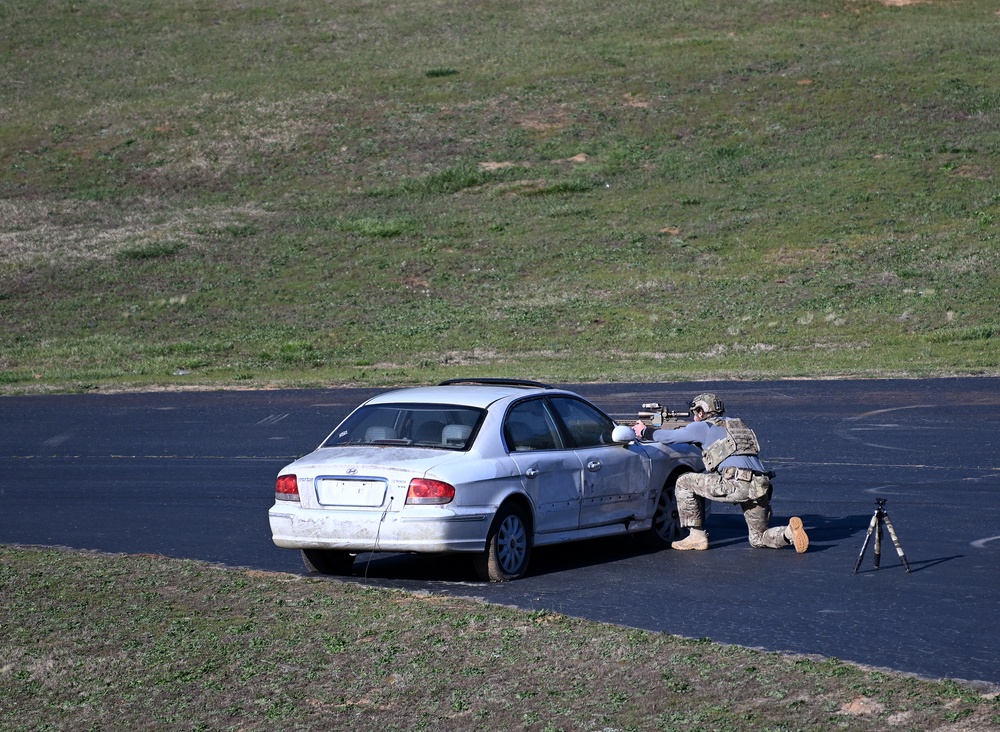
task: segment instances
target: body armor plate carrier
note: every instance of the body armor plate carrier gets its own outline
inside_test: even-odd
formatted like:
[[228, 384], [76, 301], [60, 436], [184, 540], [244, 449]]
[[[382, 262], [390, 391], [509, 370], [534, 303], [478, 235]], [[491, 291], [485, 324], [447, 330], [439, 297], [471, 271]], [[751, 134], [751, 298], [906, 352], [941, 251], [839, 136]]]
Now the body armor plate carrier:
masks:
[[713, 471], [727, 458], [734, 455], [747, 456], [755, 456], [759, 454], [760, 448], [755, 433], [738, 418], [728, 419], [710, 420], [714, 425], [722, 427], [727, 431], [727, 437], [716, 441], [703, 451], [703, 460], [707, 470]]

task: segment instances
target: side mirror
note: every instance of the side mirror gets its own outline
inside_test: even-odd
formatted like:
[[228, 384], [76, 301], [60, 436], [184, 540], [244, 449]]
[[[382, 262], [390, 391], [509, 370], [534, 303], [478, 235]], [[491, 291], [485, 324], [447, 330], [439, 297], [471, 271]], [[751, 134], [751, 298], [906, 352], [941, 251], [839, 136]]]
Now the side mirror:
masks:
[[637, 438], [634, 430], [630, 427], [623, 425], [618, 425], [613, 430], [612, 435], [612, 439], [616, 444], [629, 443], [635, 441]]

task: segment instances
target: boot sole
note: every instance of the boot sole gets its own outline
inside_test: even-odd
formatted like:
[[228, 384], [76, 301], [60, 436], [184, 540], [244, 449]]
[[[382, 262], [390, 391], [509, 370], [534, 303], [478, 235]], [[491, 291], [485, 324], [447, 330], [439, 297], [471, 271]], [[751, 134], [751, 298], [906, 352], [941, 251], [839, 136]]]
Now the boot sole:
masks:
[[808, 535], [805, 532], [801, 518], [797, 517], [792, 517], [789, 521], [789, 527], [792, 531], [792, 542], [797, 553], [803, 553], [808, 549], [809, 543]]

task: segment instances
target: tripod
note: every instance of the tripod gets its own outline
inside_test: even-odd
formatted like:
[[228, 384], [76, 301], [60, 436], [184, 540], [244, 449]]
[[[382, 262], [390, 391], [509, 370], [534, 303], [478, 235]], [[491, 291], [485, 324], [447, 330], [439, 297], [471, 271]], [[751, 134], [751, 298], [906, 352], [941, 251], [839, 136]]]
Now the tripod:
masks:
[[887, 528], [895, 546], [897, 552], [907, 573], [911, 571], [903, 550], [893, 526], [885, 509], [886, 499], [876, 498], [877, 507], [868, 528], [866, 536], [853, 572], [857, 573], [874, 530], [875, 533], [874, 556], [874, 567], [878, 570], [880, 563], [882, 532], [883, 521]]

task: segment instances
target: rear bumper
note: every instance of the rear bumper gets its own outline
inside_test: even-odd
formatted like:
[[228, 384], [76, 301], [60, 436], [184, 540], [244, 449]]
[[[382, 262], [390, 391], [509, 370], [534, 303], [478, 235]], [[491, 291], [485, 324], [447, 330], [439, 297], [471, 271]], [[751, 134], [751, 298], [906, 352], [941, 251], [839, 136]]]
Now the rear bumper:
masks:
[[294, 549], [330, 549], [357, 552], [413, 552], [432, 553], [484, 551], [492, 516], [482, 511], [464, 512], [436, 507], [407, 507], [404, 511], [389, 513], [381, 511], [304, 509], [298, 506], [278, 503], [269, 510], [269, 520], [273, 543], [279, 547]]

